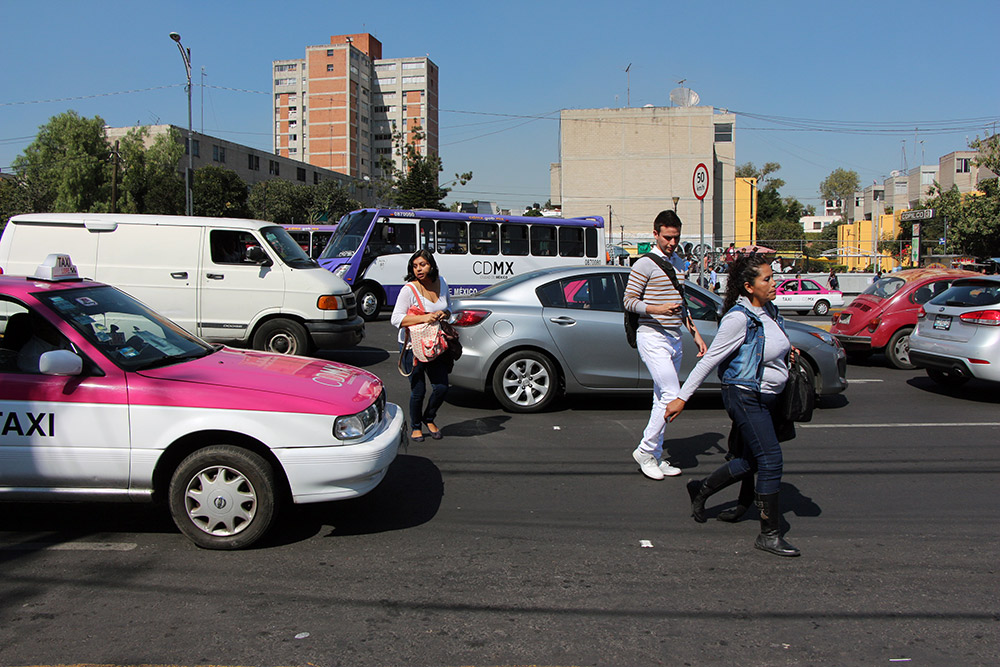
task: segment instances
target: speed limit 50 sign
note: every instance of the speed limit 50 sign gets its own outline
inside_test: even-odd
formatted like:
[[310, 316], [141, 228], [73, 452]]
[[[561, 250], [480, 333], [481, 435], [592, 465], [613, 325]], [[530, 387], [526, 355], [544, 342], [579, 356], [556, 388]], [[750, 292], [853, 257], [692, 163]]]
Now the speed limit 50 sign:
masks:
[[693, 178], [693, 188], [694, 194], [697, 199], [702, 200], [706, 197], [709, 186], [709, 171], [704, 163], [699, 163], [694, 171]]

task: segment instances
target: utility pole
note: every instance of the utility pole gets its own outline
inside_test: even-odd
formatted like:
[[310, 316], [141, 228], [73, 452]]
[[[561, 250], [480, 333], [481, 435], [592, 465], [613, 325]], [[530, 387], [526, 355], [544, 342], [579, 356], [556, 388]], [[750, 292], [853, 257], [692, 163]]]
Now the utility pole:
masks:
[[113, 157], [112, 189], [111, 198], [111, 213], [117, 213], [118, 184], [119, 164], [119, 140], [115, 140], [112, 157]]

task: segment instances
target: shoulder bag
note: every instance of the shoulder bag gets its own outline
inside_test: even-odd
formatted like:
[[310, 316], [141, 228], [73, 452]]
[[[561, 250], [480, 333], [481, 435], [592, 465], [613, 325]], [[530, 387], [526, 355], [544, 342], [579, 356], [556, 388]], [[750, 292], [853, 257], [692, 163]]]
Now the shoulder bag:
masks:
[[[409, 340], [407, 346], [411, 348], [415, 359], [422, 362], [432, 361], [442, 354], [448, 347], [448, 342], [442, 330], [441, 322], [435, 322], [412, 325], [406, 328]], [[419, 293], [413, 283], [408, 283], [416, 298], [416, 305], [409, 309], [408, 314], [422, 315], [426, 314], [422, 306]]]
[[[654, 261], [670, 279], [674, 287], [680, 295], [681, 299], [681, 317], [683, 322], [688, 323], [690, 317], [687, 310], [687, 306], [683, 287], [677, 279], [676, 272], [672, 264], [659, 256], [652, 253], [646, 253], [641, 257], [647, 257]], [[640, 314], [625, 309], [624, 316], [624, 327], [628, 344], [633, 348], [637, 348], [636, 335]]]

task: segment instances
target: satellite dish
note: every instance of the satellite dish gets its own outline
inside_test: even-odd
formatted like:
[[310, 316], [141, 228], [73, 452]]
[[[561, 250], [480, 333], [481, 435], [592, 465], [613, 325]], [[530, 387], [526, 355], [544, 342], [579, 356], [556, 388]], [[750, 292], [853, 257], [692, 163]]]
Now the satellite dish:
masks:
[[669, 96], [671, 101], [674, 105], [684, 107], [695, 106], [700, 102], [700, 97], [696, 92], [689, 88], [683, 87], [679, 87], [672, 90]]

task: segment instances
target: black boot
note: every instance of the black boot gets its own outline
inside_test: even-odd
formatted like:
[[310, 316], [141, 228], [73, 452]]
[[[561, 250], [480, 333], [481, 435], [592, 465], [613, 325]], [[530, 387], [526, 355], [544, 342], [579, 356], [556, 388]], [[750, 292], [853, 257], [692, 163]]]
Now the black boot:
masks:
[[736, 507], [719, 513], [717, 520], [728, 522], [737, 522], [748, 510], [754, 502], [755, 496], [753, 474], [748, 474], [743, 480], [740, 489]]
[[755, 542], [755, 547], [762, 550], [781, 556], [792, 557], [800, 555], [800, 551], [782, 538], [780, 534], [780, 528], [781, 516], [779, 508], [779, 493], [769, 494], [756, 494], [756, 505], [760, 511], [760, 517], [761, 531]]
[[706, 521], [704, 504], [709, 497], [716, 492], [734, 483], [741, 478], [733, 476], [730, 472], [728, 464], [724, 465], [714, 471], [703, 481], [692, 480], [687, 485], [692, 504], [692, 516], [696, 522], [702, 523]]

